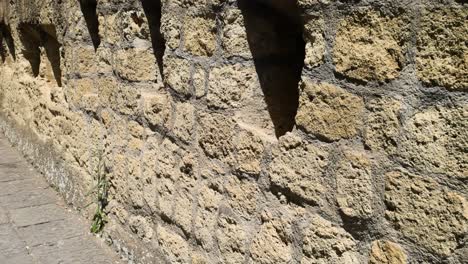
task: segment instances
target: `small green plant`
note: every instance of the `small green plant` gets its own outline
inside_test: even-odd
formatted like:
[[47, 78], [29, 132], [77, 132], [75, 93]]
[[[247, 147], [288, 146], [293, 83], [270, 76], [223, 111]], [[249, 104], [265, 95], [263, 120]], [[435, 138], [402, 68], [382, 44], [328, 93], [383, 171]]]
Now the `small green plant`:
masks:
[[90, 229], [91, 233], [97, 234], [101, 232], [107, 222], [107, 218], [106, 214], [104, 210], [108, 203], [108, 195], [109, 183], [107, 177], [106, 178], [105, 164], [103, 156], [103, 152], [98, 152], [98, 164], [96, 170], [96, 179], [97, 183], [90, 191], [86, 196], [95, 195], [96, 200], [85, 207], [85, 208], [89, 206], [94, 203], [97, 204], [95, 213], [94, 213], [91, 227]]

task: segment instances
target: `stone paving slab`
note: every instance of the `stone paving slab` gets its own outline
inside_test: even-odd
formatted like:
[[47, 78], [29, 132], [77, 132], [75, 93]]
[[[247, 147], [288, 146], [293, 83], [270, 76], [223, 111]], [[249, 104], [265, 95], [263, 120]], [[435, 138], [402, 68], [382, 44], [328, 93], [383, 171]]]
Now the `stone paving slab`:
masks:
[[0, 133], [0, 264], [54, 264], [107, 263], [121, 263], [115, 253], [99, 239], [89, 234], [89, 224], [74, 211], [67, 208], [58, 193], [50, 187], [44, 178], [30, 166], [18, 152], [11, 147], [6, 139]]

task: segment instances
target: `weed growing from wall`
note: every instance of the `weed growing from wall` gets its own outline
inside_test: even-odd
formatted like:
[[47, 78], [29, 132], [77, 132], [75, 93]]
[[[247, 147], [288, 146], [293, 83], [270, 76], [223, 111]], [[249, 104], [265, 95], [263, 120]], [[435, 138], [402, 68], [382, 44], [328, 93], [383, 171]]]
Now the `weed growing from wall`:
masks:
[[90, 229], [91, 233], [97, 234], [101, 232], [107, 222], [107, 216], [104, 210], [108, 203], [108, 194], [109, 184], [105, 170], [105, 164], [103, 154], [102, 152], [98, 152], [98, 164], [96, 170], [96, 177], [97, 183], [90, 191], [86, 196], [95, 195], [96, 200], [91, 203], [87, 207], [96, 202], [96, 210], [93, 216], [91, 227]]

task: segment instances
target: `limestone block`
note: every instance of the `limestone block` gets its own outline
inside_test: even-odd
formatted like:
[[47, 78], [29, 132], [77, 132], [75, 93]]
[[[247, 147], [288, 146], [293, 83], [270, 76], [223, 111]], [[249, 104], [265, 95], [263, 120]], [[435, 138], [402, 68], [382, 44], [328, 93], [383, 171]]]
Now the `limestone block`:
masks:
[[140, 92], [138, 88], [132, 85], [128, 85], [123, 83], [119, 83], [116, 88], [116, 89], [111, 95], [109, 99], [109, 106], [115, 111], [125, 115], [133, 115], [137, 113], [139, 109], [138, 108], [138, 102], [141, 96]]
[[150, 125], [154, 126], [167, 127], [170, 120], [172, 116], [172, 104], [173, 104], [171, 96], [165, 92], [161, 91], [159, 92], [143, 93], [142, 97], [143, 105], [143, 112], [145, 117]]
[[279, 263], [289, 263], [293, 261], [293, 225], [296, 218], [305, 212], [301, 209], [297, 209], [284, 206], [277, 211], [273, 210], [267, 210], [263, 211], [261, 216], [262, 222], [260, 229], [254, 238], [250, 250], [252, 263], [270, 264]]
[[263, 157], [264, 147], [263, 143], [260, 137], [248, 131], [241, 131], [237, 136], [235, 140], [236, 161], [235, 168], [237, 172], [243, 173], [257, 175], [261, 172], [261, 161]]
[[445, 174], [451, 177], [468, 178], [468, 153], [464, 151], [463, 146], [467, 147], [468, 141], [468, 125], [466, 121], [468, 116], [468, 104], [454, 108], [440, 107], [432, 107], [419, 111], [404, 124], [403, 131], [403, 136], [400, 138], [401, 142], [401, 146], [398, 152], [402, 160], [408, 164], [426, 172], [433, 173], [440, 173]]
[[183, 25], [183, 19], [179, 16], [181, 16], [179, 12], [174, 11], [162, 12], [161, 25], [161, 32], [164, 38], [165, 42], [167, 48], [174, 50], [178, 48], [180, 44], [181, 36], [181, 29]]
[[191, 233], [192, 231], [193, 210], [193, 206], [194, 202], [193, 197], [187, 191], [178, 189], [176, 193], [173, 198], [173, 213], [171, 217], [175, 224], [181, 228], [185, 233]]
[[246, 32], [245, 23], [241, 11], [238, 9], [227, 9], [223, 14], [223, 21], [224, 25], [222, 37], [222, 45], [226, 57], [230, 57], [237, 56], [247, 58], [251, 58], [252, 56], [250, 50]]
[[194, 138], [195, 134], [194, 127], [195, 129], [195, 107], [188, 103], [179, 103], [176, 105], [175, 116], [174, 126], [173, 128], [174, 134], [186, 142], [190, 142]]
[[201, 67], [199, 66], [195, 66], [195, 69], [192, 78], [192, 84], [194, 87], [194, 91], [196, 98], [200, 98], [206, 95], [206, 91], [207, 75], [206, 71]]
[[184, 238], [178, 234], [159, 224], [157, 229], [158, 237], [158, 243], [162, 251], [171, 263], [189, 263], [190, 253], [190, 247]]
[[216, 49], [216, 35], [217, 33], [216, 20], [209, 18], [187, 16], [185, 20], [184, 25], [184, 47], [186, 51], [193, 55], [200, 56], [212, 56]]
[[417, 74], [421, 81], [430, 86], [436, 85], [445, 87], [449, 90], [468, 90], [468, 47], [466, 44], [466, 37], [468, 34], [468, 21], [467, 23], [468, 9], [465, 7], [453, 7], [445, 6], [440, 8], [424, 9], [422, 12], [420, 24], [420, 31], [417, 38], [417, 53], [416, 58]]
[[317, 215], [312, 215], [308, 217], [310, 222], [303, 230], [304, 237], [302, 243], [302, 251], [304, 255], [301, 261], [302, 264], [323, 263], [356, 264], [361, 263], [358, 257], [356, 241], [354, 240], [352, 236], [343, 229], [334, 225], [330, 222]]
[[72, 69], [77, 70], [75, 71], [81, 75], [88, 74], [90, 74], [96, 72], [95, 54], [94, 47], [92, 46], [77, 46], [79, 47], [74, 47], [73, 62], [73, 64], [76, 66]]
[[459, 247], [461, 242], [460, 238], [467, 234], [468, 228], [468, 204], [465, 198], [459, 194], [448, 190], [431, 179], [396, 171], [386, 174], [385, 196], [386, 212], [386, 217], [394, 227], [398, 231], [404, 236], [413, 241], [418, 245], [442, 256], [449, 256], [455, 249]]
[[232, 119], [220, 114], [210, 114], [202, 113], [200, 117], [200, 121], [201, 129], [199, 143], [206, 155], [212, 158], [216, 158], [225, 161], [230, 161], [232, 158], [234, 146], [233, 145], [233, 137], [235, 132], [234, 130], [235, 124]]
[[88, 94], [92, 94], [96, 92], [94, 81], [90, 78], [81, 78], [79, 79], [75, 79], [70, 82], [73, 88], [71, 95], [68, 99], [71, 104], [77, 107], [79, 107], [83, 106], [83, 101], [84, 97]]
[[369, 113], [365, 121], [365, 126], [363, 135], [365, 144], [372, 150], [381, 151], [386, 151], [389, 153], [394, 153], [397, 147], [398, 136], [401, 128], [399, 115], [402, 110], [402, 104], [400, 101], [390, 98], [384, 98], [380, 99], [376, 99], [370, 100], [367, 106]]
[[194, 225], [194, 234], [196, 239], [200, 241], [201, 245], [204, 249], [209, 251], [213, 249], [215, 240], [213, 235], [214, 231], [217, 226], [218, 209], [222, 199], [223, 199], [222, 195], [217, 191], [210, 187], [206, 185], [200, 189], [197, 201], [198, 205], [198, 209], [197, 214], [195, 218]]
[[154, 231], [152, 227], [151, 220], [147, 220], [145, 217], [137, 215], [132, 215], [129, 219], [129, 225], [131, 230], [135, 233], [136, 233], [139, 238], [146, 242], [149, 242], [152, 238], [154, 234]]
[[349, 149], [345, 149], [341, 158], [334, 166], [335, 166], [333, 171], [336, 176], [336, 182], [337, 186], [336, 195], [337, 203], [342, 213], [348, 217], [369, 218], [373, 215], [373, 193], [372, 180], [371, 163], [365, 152]]
[[159, 71], [156, 64], [156, 59], [152, 50], [151, 43], [147, 41], [140, 41], [139, 47], [118, 50], [115, 55], [115, 69], [118, 75], [122, 78], [131, 81], [155, 81], [158, 79]]
[[192, 67], [189, 61], [184, 59], [172, 57], [164, 57], [164, 75], [166, 83], [175, 91], [186, 97], [188, 97], [193, 93], [191, 83], [191, 69]]
[[314, 16], [305, 23], [304, 28], [304, 39], [306, 42], [305, 53], [304, 66], [310, 69], [319, 65], [323, 62], [324, 56], [326, 49], [326, 42], [324, 38], [324, 19], [319, 16]]
[[247, 241], [248, 237], [248, 234], [239, 221], [233, 217], [223, 214], [218, 218], [218, 226], [215, 233], [218, 244], [219, 250], [224, 263], [234, 264], [243, 262], [248, 249]]
[[100, 76], [102, 77], [94, 78], [95, 87], [97, 91], [99, 100], [99, 104], [104, 107], [110, 107], [111, 105], [110, 101], [113, 96], [118, 92], [118, 85], [119, 85], [116, 79], [112, 76]]
[[239, 64], [235, 64], [233, 65], [225, 65], [212, 69], [209, 76], [209, 83], [207, 99], [208, 105], [214, 108], [223, 109], [231, 107], [240, 107], [244, 101], [252, 97], [253, 92], [256, 86], [258, 87], [259, 85], [256, 73], [254, 67], [250, 66], [249, 67]]
[[260, 190], [256, 182], [245, 179], [240, 179], [235, 176], [229, 176], [224, 186], [225, 191], [227, 195], [227, 202], [233, 210], [246, 219], [250, 220], [255, 213], [257, 209], [257, 205], [261, 197]]
[[361, 98], [333, 85], [326, 83], [316, 83], [306, 80], [301, 83], [301, 91], [299, 102], [299, 108], [296, 117], [296, 123], [299, 127], [307, 132], [312, 134], [317, 137], [329, 141], [335, 141], [345, 137], [345, 139], [355, 137], [361, 129], [362, 123], [362, 117], [364, 110], [364, 104]]
[[377, 240], [372, 243], [370, 255], [369, 260], [369, 264], [407, 264], [407, 256], [403, 249], [397, 244], [389, 241], [383, 240]]
[[122, 35], [122, 30], [120, 26], [119, 20], [120, 12], [113, 14], [111, 14], [103, 16], [103, 22], [105, 26], [105, 28], [103, 42], [113, 45], [118, 45]]
[[321, 200], [321, 195], [327, 190], [323, 183], [322, 176], [329, 162], [329, 154], [326, 148], [306, 143], [292, 133], [287, 133], [285, 136], [281, 137], [278, 144], [272, 151], [272, 161], [268, 169], [272, 184], [276, 185], [289, 191], [307, 201], [315, 204], [319, 204]]
[[405, 48], [408, 36], [408, 29], [409, 23], [404, 15], [394, 17], [385, 15], [381, 12], [374, 10], [358, 10], [342, 20], [339, 24], [333, 50], [333, 60], [335, 64], [337, 72], [351, 78], [366, 81], [384, 81], [397, 78], [400, 74], [400, 72], [405, 63]]

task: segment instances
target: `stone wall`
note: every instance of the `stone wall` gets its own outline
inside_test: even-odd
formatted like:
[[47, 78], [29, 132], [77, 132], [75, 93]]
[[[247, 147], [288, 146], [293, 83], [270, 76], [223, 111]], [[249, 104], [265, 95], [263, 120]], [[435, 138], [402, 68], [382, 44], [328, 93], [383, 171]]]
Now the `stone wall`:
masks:
[[78, 208], [93, 200], [85, 195], [94, 185], [100, 152], [106, 163], [106, 173], [111, 185], [107, 224], [102, 235], [130, 262], [145, 263], [466, 263], [468, 223], [468, 8], [464, 1], [438, 0], [395, 1], [385, 0], [217, 0], [0, 0], [0, 117], [0, 128], [64, 195], [68, 202]]

